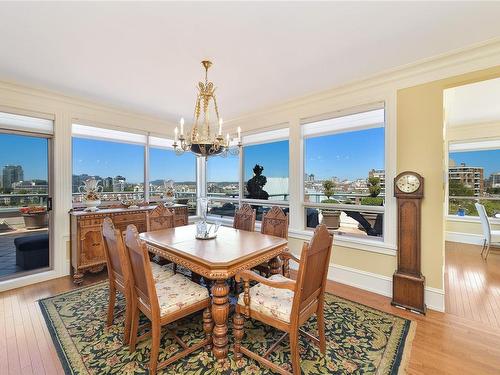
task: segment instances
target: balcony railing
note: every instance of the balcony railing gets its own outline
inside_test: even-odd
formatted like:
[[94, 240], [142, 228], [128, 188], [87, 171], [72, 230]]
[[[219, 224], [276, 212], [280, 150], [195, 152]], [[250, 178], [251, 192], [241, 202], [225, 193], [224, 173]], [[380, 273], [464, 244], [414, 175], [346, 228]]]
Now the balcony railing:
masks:
[[18, 208], [25, 206], [46, 206], [48, 194], [28, 193], [30, 194], [0, 194], [0, 219], [8, 217], [20, 217], [21, 215]]
[[[337, 192], [331, 195], [329, 199], [336, 200], [341, 204], [351, 204], [360, 205], [363, 198], [367, 198], [371, 196], [368, 194], [354, 193], [344, 192], [346, 193]], [[314, 203], [320, 203], [324, 200], [328, 199], [323, 193], [305, 193], [305, 202]], [[376, 196], [382, 198], [385, 202], [385, 195], [386, 194], [382, 193]]]

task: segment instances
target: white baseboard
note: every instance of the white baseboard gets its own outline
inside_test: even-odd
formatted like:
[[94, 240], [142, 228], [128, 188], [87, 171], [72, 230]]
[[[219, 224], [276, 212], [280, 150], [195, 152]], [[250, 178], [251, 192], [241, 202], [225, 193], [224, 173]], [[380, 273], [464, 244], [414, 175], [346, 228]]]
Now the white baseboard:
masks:
[[[392, 278], [385, 276], [364, 271], [340, 265], [329, 265], [328, 279], [340, 283], [378, 294], [388, 297], [392, 297]], [[444, 312], [445, 308], [444, 290], [430, 287], [425, 287], [424, 296], [425, 302], [428, 308], [437, 311]], [[297, 266], [294, 265], [295, 270]]]
[[479, 245], [483, 245], [483, 241], [484, 237], [482, 235], [476, 234], [465, 233], [457, 232], [446, 231], [446, 241], [462, 243], [468, 244]]

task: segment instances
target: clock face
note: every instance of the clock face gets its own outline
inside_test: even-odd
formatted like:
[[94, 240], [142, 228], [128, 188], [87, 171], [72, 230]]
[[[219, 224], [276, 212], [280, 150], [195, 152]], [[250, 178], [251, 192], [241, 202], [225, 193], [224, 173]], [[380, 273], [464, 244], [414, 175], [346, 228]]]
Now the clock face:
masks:
[[405, 175], [402, 175], [396, 182], [397, 187], [401, 192], [408, 193], [412, 193], [418, 190], [420, 186], [420, 182], [418, 178], [416, 176], [409, 174]]

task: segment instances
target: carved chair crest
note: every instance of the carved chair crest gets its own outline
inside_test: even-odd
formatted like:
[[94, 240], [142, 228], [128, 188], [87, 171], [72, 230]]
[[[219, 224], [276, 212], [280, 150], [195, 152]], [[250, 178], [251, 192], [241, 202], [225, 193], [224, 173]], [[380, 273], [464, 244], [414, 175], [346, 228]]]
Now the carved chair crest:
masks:
[[159, 204], [156, 208], [149, 213], [148, 218], [149, 231], [153, 231], [156, 230], [173, 228], [175, 223], [174, 216], [174, 211], [168, 208], [163, 204]]
[[250, 205], [245, 203], [240, 208], [236, 213], [234, 218], [233, 225], [234, 228], [249, 231], [254, 231], [255, 229], [256, 212]]
[[263, 216], [261, 230], [262, 233], [276, 236], [284, 238], [288, 238], [288, 214], [285, 214], [283, 210], [280, 207], [274, 206]]

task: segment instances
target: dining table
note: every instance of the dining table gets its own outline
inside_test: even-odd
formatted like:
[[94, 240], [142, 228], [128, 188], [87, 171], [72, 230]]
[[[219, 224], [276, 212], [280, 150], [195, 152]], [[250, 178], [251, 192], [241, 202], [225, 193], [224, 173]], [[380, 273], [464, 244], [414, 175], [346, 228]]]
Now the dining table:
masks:
[[250, 269], [260, 264], [269, 262], [271, 274], [280, 274], [282, 270], [282, 263], [278, 255], [286, 251], [288, 243], [286, 239], [256, 232], [246, 231], [223, 226], [218, 229], [217, 236], [212, 239], [196, 239], [196, 224], [141, 233], [140, 238], [144, 241], [149, 252], [183, 267], [187, 268], [196, 274], [213, 281], [211, 289], [212, 301], [211, 311], [213, 320], [212, 341], [212, 350], [216, 359], [222, 360], [228, 356], [228, 323], [230, 306], [229, 301], [229, 294], [230, 290], [228, 281], [239, 272]]

